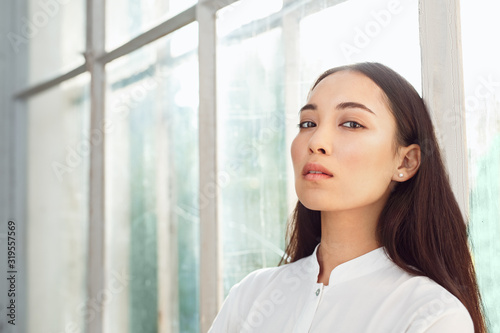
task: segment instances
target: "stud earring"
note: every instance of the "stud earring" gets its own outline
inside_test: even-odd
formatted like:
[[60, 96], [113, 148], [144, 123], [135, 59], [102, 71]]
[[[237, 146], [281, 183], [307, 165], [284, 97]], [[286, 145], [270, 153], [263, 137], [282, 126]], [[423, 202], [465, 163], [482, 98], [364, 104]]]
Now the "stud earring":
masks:
[[400, 173], [399, 176], [401, 178], [405, 175], [402, 173]]

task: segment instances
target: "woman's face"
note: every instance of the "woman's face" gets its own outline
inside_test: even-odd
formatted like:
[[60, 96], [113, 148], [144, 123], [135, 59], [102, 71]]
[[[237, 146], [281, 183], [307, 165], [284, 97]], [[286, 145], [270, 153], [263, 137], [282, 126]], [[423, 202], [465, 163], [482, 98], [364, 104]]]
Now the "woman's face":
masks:
[[292, 144], [291, 151], [295, 174], [295, 186], [298, 197], [304, 206], [312, 210], [329, 211], [349, 210], [366, 207], [387, 200], [392, 179], [396, 179], [398, 165], [395, 145], [396, 122], [384, 99], [384, 93], [375, 83], [361, 73], [350, 71], [342, 71], [330, 75], [322, 80], [310, 94], [307, 104], [301, 109], [299, 131]]

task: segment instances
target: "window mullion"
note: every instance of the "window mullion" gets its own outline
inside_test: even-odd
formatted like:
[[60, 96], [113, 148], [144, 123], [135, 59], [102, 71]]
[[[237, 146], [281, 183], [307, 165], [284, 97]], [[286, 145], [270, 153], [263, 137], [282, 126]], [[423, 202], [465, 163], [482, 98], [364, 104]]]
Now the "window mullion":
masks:
[[199, 113], [200, 191], [200, 301], [200, 326], [201, 332], [207, 332], [222, 302], [223, 295], [222, 288], [221, 249], [217, 209], [218, 194], [217, 175], [216, 148], [216, 44], [215, 11], [210, 0], [200, 0], [197, 6], [197, 18], [199, 25], [199, 90], [200, 96]]
[[[285, 59], [285, 91], [285, 118], [286, 140], [286, 147], [291, 147], [292, 142], [297, 133], [297, 127], [296, 125], [298, 118], [296, 110], [300, 109], [301, 100], [300, 99], [300, 36], [300, 19], [301, 13], [296, 10], [286, 12], [283, 18], [282, 24], [283, 28], [284, 51]], [[293, 180], [294, 172], [292, 163], [287, 163], [287, 173], [289, 180], [287, 183], [287, 205], [288, 211], [292, 211], [297, 203], [297, 197]], [[293, 4], [294, 0], [285, 0], [284, 6]]]
[[[419, 14], [422, 66], [422, 93], [429, 109], [435, 125], [438, 138], [444, 157], [449, 174], [451, 185], [464, 216], [468, 216], [468, 193], [467, 152], [465, 130], [465, 106], [463, 76], [460, 21], [460, 10], [458, 0], [445, 0], [441, 1], [427, 0], [419, 0]], [[426, 143], [422, 142], [423, 148], [426, 149]]]
[[99, 144], [92, 144], [90, 148], [89, 174], [89, 225], [88, 240], [87, 296], [89, 300], [101, 301], [100, 311], [94, 311], [90, 306], [86, 306], [88, 322], [86, 328], [87, 332], [98, 333], [103, 332], [103, 314], [102, 299], [105, 288], [105, 281], [104, 277], [105, 271], [104, 263], [105, 237], [105, 190], [104, 185], [105, 181], [104, 154], [105, 137], [103, 127], [104, 123], [105, 73], [104, 63], [96, 61], [97, 57], [104, 53], [105, 19], [105, 0], [87, 0], [86, 43], [86, 57], [88, 69], [91, 75], [90, 92], [90, 119], [89, 138], [95, 130], [103, 136]]
[[101, 56], [97, 60], [100, 62], [107, 63], [137, 50], [144, 46], [169, 34], [180, 29], [185, 26], [195, 21], [195, 6], [194, 6], [187, 9], [181, 13], [156, 26], [134, 38], [121, 46], [107, 53], [103, 52]]

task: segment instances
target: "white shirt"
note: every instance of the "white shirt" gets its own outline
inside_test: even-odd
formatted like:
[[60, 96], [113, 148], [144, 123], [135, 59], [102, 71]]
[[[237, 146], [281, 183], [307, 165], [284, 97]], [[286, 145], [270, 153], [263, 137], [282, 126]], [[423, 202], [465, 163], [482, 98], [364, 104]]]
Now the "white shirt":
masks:
[[251, 273], [232, 288], [213, 324], [209, 331], [211, 333], [257, 332], [262, 333], [303, 333], [307, 332], [362, 333], [415, 333], [419, 332], [436, 333], [474, 333], [473, 322], [467, 310], [459, 300], [445, 289], [427, 277], [414, 276], [404, 271], [391, 261], [382, 247], [335, 267], [331, 273], [327, 287], [317, 281], [320, 267], [316, 256], [317, 246], [312, 255], [284, 266], [260, 269]]

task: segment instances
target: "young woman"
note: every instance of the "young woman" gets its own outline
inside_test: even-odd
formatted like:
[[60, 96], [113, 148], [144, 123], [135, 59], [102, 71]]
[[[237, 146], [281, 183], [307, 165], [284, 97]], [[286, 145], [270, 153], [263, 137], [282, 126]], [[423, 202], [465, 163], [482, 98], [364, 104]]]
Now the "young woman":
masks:
[[486, 331], [475, 273], [468, 245], [466, 225], [453, 194], [443, 164], [428, 111], [419, 95], [407, 81], [388, 67], [375, 63], [362, 63], [328, 70], [317, 79], [310, 92], [307, 103], [300, 111], [299, 133], [292, 144], [291, 152], [295, 173], [295, 187], [299, 199], [291, 221], [285, 257], [279, 267], [262, 269], [252, 273], [232, 288], [209, 332], [375, 332], [482, 333]]

